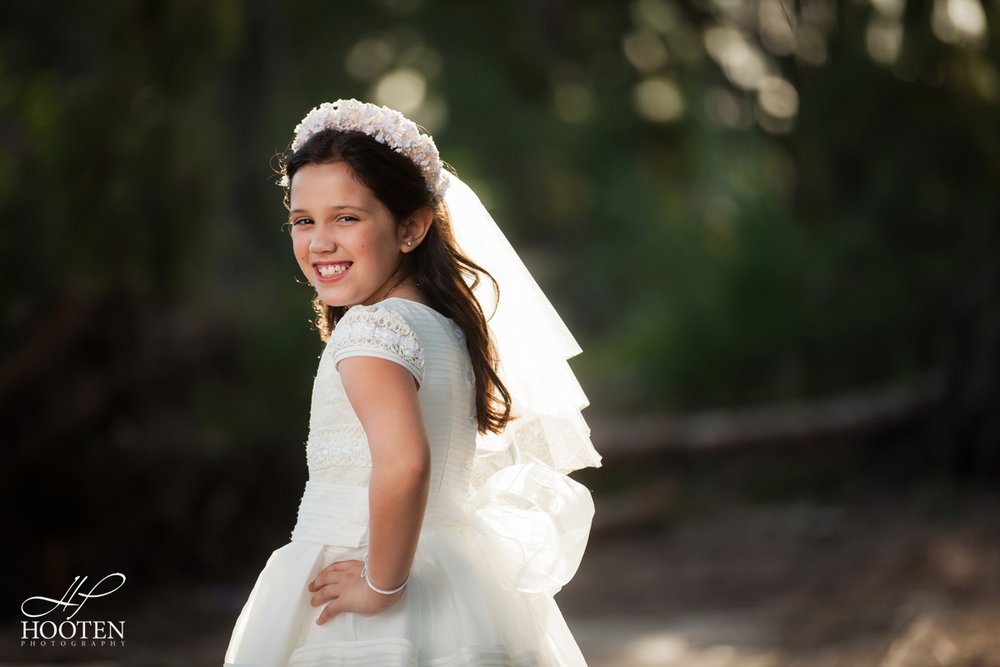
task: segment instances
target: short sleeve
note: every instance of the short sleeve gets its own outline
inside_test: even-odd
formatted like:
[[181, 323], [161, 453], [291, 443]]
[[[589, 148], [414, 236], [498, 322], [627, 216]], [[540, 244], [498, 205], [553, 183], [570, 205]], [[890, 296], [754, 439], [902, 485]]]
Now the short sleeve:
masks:
[[424, 364], [424, 351], [416, 334], [401, 314], [380, 304], [368, 306], [359, 305], [350, 308], [337, 323], [327, 343], [332, 349], [334, 365], [344, 358], [354, 356], [371, 356], [389, 360], [404, 366], [422, 385]]

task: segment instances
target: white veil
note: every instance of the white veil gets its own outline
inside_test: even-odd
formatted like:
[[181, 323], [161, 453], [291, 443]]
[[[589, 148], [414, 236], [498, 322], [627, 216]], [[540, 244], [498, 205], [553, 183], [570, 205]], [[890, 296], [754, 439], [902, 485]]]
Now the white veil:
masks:
[[496, 470], [519, 463], [538, 462], [562, 474], [600, 464], [601, 458], [592, 445], [589, 428], [581, 413], [589, 402], [567, 361], [581, 351], [573, 336], [495, 222], [473, 191], [455, 175], [448, 173], [448, 184], [445, 196], [454, 234], [463, 254], [490, 273], [498, 283], [500, 290], [499, 303], [491, 281], [482, 280], [474, 292], [483, 308], [500, 360], [499, 375], [513, 398], [512, 412], [516, 417], [501, 434], [480, 435], [473, 481], [477, 486]]

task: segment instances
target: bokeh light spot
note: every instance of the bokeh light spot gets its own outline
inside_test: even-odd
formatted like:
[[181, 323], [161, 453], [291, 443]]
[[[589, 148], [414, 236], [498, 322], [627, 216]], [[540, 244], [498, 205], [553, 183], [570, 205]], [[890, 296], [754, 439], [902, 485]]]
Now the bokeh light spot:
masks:
[[935, 0], [931, 20], [932, 30], [939, 39], [947, 43], [971, 46], [983, 46], [986, 42], [987, 32], [986, 17], [981, 3], [977, 0]]
[[683, 97], [675, 84], [666, 78], [657, 77], [644, 80], [636, 85], [633, 92], [633, 101], [636, 111], [645, 119], [654, 122], [670, 122], [676, 120], [683, 115], [684, 109]]
[[673, 4], [664, 0], [636, 0], [631, 7], [633, 20], [637, 24], [665, 34], [673, 29], [678, 22], [677, 9]]
[[905, 9], [906, 4], [905, 0], [871, 0], [872, 5], [878, 13], [885, 17], [892, 18], [897, 18], [901, 17]]
[[758, 92], [758, 101], [762, 109], [770, 116], [780, 119], [790, 119], [795, 117], [798, 111], [799, 100], [797, 92], [793, 85], [779, 77], [768, 76], [761, 80]]
[[795, 45], [795, 35], [791, 21], [792, 11], [785, 7], [780, 0], [761, 0], [758, 10], [761, 38], [764, 47], [770, 52], [779, 56], [789, 55], [793, 52]]
[[749, 44], [738, 30], [725, 26], [715, 26], [706, 30], [704, 38], [706, 49], [711, 57], [721, 66], [727, 78], [736, 85], [745, 89], [754, 89], [758, 87], [760, 79], [766, 74], [766, 66], [762, 55], [756, 48]]
[[651, 73], [663, 66], [668, 61], [668, 54], [665, 46], [661, 39], [654, 33], [648, 30], [637, 30], [624, 36], [622, 42], [623, 52], [630, 63], [638, 70], [645, 73]]
[[643, 665], [666, 664], [676, 661], [683, 657], [688, 648], [687, 641], [679, 636], [666, 633], [657, 633], [638, 638], [632, 641], [627, 650], [629, 658]]
[[901, 51], [903, 40], [903, 27], [898, 19], [879, 16], [873, 16], [868, 23], [866, 31], [866, 47], [869, 54], [874, 60], [883, 64], [893, 64], [897, 59]]
[[374, 96], [377, 102], [397, 110], [405, 114], [411, 114], [422, 106], [426, 93], [426, 81], [422, 74], [412, 69], [399, 69], [386, 74], [378, 83], [374, 92]]
[[395, 56], [395, 50], [392, 44], [385, 40], [374, 38], [366, 38], [359, 41], [351, 48], [346, 57], [345, 66], [348, 73], [357, 80], [367, 81], [376, 78], [390, 66]]

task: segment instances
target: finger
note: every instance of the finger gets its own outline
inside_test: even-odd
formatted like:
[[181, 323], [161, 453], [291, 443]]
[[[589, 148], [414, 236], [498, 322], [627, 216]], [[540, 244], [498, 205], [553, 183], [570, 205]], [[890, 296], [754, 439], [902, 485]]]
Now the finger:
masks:
[[319, 590], [311, 597], [310, 602], [312, 606], [318, 606], [326, 602], [330, 602], [339, 598], [341, 594], [336, 589], [332, 589], [328, 587], [324, 587]]
[[333, 581], [339, 581], [343, 573], [353, 570], [360, 569], [363, 565], [363, 561], [353, 560], [335, 562], [320, 571], [319, 575], [308, 585], [307, 589], [312, 592]]
[[359, 566], [363, 565], [363, 561], [348, 560], [343, 561], [336, 561], [321, 569], [318, 576], [351, 568], [353, 563]]
[[328, 604], [323, 610], [317, 620], [317, 624], [321, 625], [337, 615], [342, 611], [339, 599]]
[[342, 593], [343, 586], [337, 583], [328, 583], [317, 588], [314, 592], [313, 598], [322, 601], [336, 599]]
[[340, 566], [341, 562], [335, 562], [320, 570], [318, 577], [319, 576], [336, 572], [342, 569]]
[[307, 588], [310, 592], [315, 592], [323, 587], [331, 584], [336, 585], [344, 581], [344, 575], [340, 573], [334, 574], [322, 574], [312, 581], [309, 584]]

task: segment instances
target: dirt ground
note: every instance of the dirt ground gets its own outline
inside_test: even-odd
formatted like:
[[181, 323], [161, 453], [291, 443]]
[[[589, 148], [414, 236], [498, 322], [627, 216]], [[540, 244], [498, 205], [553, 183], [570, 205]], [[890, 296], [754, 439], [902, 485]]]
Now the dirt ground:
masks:
[[[647, 528], [594, 536], [577, 577], [557, 598], [592, 667], [1000, 667], [1000, 499], [979, 495], [949, 502], [945, 509], [918, 496], [889, 498], [848, 507], [801, 504], [720, 506]], [[157, 601], [122, 613], [130, 621], [128, 648], [101, 653], [79, 649], [50, 653], [18, 647], [17, 626], [5, 623], [0, 636], [0, 665], [76, 664], [128, 666], [220, 665], [232, 623], [246, 592], [236, 585], [156, 591], [149, 598]]]
[[864, 667], [982, 667], [1000, 665], [1000, 505], [996, 498], [979, 496], [942, 504], [919, 497], [884, 499], [873, 504], [833, 508], [807, 504], [719, 508], [677, 524], [594, 543], [577, 577], [559, 597], [592, 667]]

